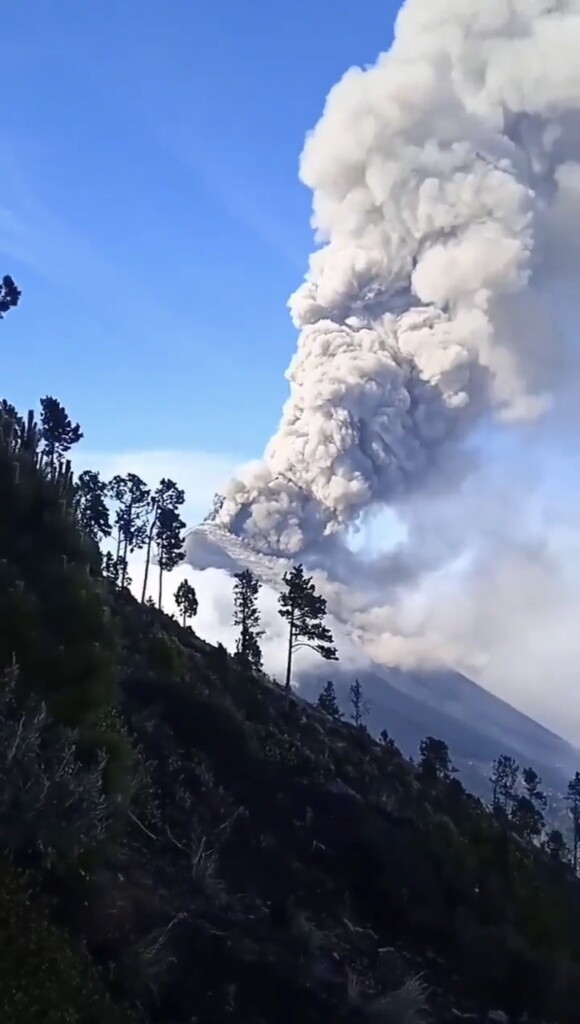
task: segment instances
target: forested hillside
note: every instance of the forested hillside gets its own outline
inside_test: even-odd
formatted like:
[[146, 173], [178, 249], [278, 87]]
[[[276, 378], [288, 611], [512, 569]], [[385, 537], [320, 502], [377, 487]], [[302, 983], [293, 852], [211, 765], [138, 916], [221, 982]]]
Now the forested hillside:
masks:
[[[162, 612], [164, 582], [181, 553], [180, 489], [170, 481], [141, 497], [143, 516], [135, 518], [137, 477], [105, 483], [94, 474], [75, 480], [66, 457], [83, 432], [55, 399], [45, 398], [38, 416], [22, 416], [5, 399], [0, 409], [0, 998], [5, 1024], [182, 1024], [231, 1021], [245, 1024], [454, 1021], [521, 1020], [575, 1024], [580, 1018], [580, 883], [576, 875], [580, 814], [580, 775], [570, 783], [570, 835], [545, 828], [541, 779], [498, 753], [487, 804], [464, 791], [443, 742], [426, 736], [415, 763], [404, 758], [385, 729], [377, 740], [366, 729], [364, 692], [353, 679], [351, 721], [342, 716], [329, 682], [315, 705], [300, 699], [287, 686], [262, 673], [254, 580], [236, 580], [237, 652], [200, 641], [192, 630], [197, 600], [191, 588], [181, 590], [182, 622]], [[330, 662], [336, 655], [320, 599], [298, 565], [287, 579], [280, 611], [289, 625], [290, 646], [309, 642]], [[132, 596], [126, 554], [138, 546], [155, 553], [157, 603]], [[0, 294], [0, 316], [18, 303], [18, 289], [5, 277]], [[110, 536], [106, 553], [98, 545]]]

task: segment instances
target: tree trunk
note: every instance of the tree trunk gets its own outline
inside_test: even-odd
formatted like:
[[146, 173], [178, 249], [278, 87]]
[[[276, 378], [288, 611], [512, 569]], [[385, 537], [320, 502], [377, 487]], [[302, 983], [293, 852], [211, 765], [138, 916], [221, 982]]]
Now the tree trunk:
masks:
[[144, 577], [141, 600], [141, 603], [145, 603], [150, 563], [153, 535], [157, 514], [155, 509], [152, 523], [151, 524], [148, 537], [146, 552], [146, 557]]
[[126, 534], [124, 539], [123, 548], [122, 560], [121, 581], [121, 587], [124, 587], [126, 578], [127, 570], [128, 540], [128, 535]]
[[294, 609], [292, 611], [289, 628], [288, 651], [285, 685], [285, 689], [289, 694], [291, 682], [292, 662], [293, 655], [294, 633]]
[[575, 875], [577, 873], [578, 861], [578, 849], [580, 837], [580, 829], [579, 827], [580, 823], [577, 811], [574, 816], [573, 826], [574, 824], [573, 835], [573, 867]]
[[186, 626], [186, 612], [184, 608], [183, 613], [183, 628], [187, 627]]
[[132, 526], [132, 499], [127, 508], [127, 516], [125, 522], [125, 529], [123, 549], [123, 555], [122, 578], [121, 586], [124, 587], [127, 573], [127, 560], [129, 549], [129, 536]]
[[159, 578], [158, 597], [158, 606], [159, 610], [162, 610], [162, 583], [163, 571], [161, 559], [162, 557], [160, 552]]

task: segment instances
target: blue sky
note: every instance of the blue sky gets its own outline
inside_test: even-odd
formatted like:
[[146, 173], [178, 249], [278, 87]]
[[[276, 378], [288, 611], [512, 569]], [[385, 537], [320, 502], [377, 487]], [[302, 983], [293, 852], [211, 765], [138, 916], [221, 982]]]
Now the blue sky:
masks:
[[[397, 3], [392, 0], [180, 0], [19, 0], [3, 11], [0, 76], [0, 274], [11, 273], [23, 290], [22, 305], [0, 325], [1, 393], [25, 411], [47, 393], [59, 397], [83, 426], [86, 438], [80, 456], [108, 476], [133, 469], [154, 485], [162, 475], [172, 476], [187, 490], [187, 522], [196, 523], [236, 462], [259, 456], [277, 424], [287, 389], [284, 373], [297, 342], [285, 303], [304, 275], [312, 245], [309, 193], [298, 182], [298, 161], [305, 135], [320, 117], [328, 90], [351, 65], [372, 63], [390, 45]], [[487, 452], [522, 481], [519, 490], [531, 505], [540, 486], [546, 536], [554, 533], [554, 521], [576, 538], [579, 515], [577, 435], [549, 434], [541, 424], [524, 441], [516, 434], [487, 437]], [[558, 718], [553, 697], [543, 695], [547, 678], [572, 695], [577, 689], [577, 630], [579, 599], [546, 638], [543, 657], [523, 632], [497, 639], [498, 672], [487, 680], [497, 690], [537, 713], [550, 702], [550, 720]], [[220, 640], [223, 621], [231, 622], [231, 585], [222, 580], [202, 606], [209, 620], [198, 624], [202, 634]], [[385, 516], [371, 522], [360, 540], [364, 547], [380, 547], [394, 528]], [[562, 560], [578, 581], [578, 557], [565, 534]], [[543, 636], [545, 621], [531, 617], [532, 640]], [[576, 387], [569, 402], [577, 409]]]
[[12, 6], [3, 19], [0, 76], [0, 273], [11, 273], [23, 290], [22, 306], [2, 323], [2, 392], [20, 407], [28, 407], [46, 393], [56, 394], [82, 423], [89, 449], [104, 452], [157, 449], [224, 453], [245, 459], [259, 455], [276, 425], [287, 390], [283, 374], [297, 341], [285, 304], [303, 277], [312, 245], [309, 192], [297, 181], [298, 160], [305, 134], [320, 116], [327, 91], [350, 65], [370, 63], [390, 44], [396, 3], [371, 0], [359, 5], [318, 0], [215, 0], [213, 4], [191, 0], [122, 0], [104, 5], [73, 0], [30, 0]]

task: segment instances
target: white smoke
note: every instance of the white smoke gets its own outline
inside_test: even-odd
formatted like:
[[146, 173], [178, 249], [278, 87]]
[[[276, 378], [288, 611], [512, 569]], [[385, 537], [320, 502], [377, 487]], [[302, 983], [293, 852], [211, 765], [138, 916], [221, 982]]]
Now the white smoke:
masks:
[[481, 421], [520, 422], [538, 417], [549, 405], [559, 359], [546, 291], [574, 268], [580, 212], [580, 0], [407, 0], [398, 18], [394, 45], [370, 70], [351, 69], [329, 95], [322, 118], [306, 142], [301, 162], [301, 180], [313, 190], [313, 223], [321, 246], [311, 257], [307, 278], [290, 300], [292, 316], [301, 333], [288, 373], [291, 394], [263, 459], [229, 487], [218, 521], [261, 551], [293, 555], [318, 549], [370, 508], [457, 485], [469, 464], [469, 433]]

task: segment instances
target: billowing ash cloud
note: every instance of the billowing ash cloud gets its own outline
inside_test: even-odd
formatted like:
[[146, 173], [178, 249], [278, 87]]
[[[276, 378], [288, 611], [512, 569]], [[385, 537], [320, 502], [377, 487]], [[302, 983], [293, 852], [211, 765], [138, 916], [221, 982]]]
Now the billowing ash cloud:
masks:
[[487, 417], [508, 423], [537, 417], [548, 405], [556, 343], [540, 295], [578, 254], [573, 242], [580, 220], [580, 0], [408, 0], [398, 17], [394, 46], [370, 70], [351, 69], [329, 95], [323, 117], [305, 143], [300, 178], [313, 192], [313, 221], [321, 247], [313, 253], [306, 279], [289, 301], [300, 334], [298, 349], [289, 368], [290, 396], [263, 460], [230, 486], [218, 521], [262, 551], [298, 554], [355, 521], [364, 509], [448, 484], [463, 472], [469, 431]]

